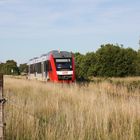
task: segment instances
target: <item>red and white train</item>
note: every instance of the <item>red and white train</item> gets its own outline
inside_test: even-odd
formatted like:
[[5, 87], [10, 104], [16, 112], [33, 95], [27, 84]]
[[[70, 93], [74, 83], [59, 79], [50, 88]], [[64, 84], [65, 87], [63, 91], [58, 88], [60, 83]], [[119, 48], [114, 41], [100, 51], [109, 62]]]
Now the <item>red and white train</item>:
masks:
[[42, 57], [37, 57], [29, 60], [28, 65], [28, 78], [30, 79], [34, 79], [46, 81], [61, 82], [67, 82], [65, 83], [74, 82], [75, 80], [75, 67], [74, 56], [71, 52], [61, 51], [53, 50], [48, 53], [41, 56]]

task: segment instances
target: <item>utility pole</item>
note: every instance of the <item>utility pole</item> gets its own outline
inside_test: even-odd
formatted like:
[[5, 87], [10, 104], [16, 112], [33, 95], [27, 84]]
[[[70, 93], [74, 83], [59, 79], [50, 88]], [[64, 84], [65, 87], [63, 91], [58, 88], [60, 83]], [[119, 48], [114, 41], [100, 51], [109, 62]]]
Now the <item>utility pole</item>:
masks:
[[6, 100], [3, 98], [3, 74], [0, 74], [0, 140], [4, 140], [4, 104]]

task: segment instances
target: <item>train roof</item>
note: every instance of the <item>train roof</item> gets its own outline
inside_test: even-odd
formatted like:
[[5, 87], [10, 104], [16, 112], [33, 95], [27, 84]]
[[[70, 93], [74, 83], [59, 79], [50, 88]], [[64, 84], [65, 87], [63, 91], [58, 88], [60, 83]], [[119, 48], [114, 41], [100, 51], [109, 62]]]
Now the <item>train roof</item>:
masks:
[[37, 57], [35, 57], [29, 60], [30, 61], [37, 59], [39, 58]]
[[50, 51], [48, 54], [48, 55], [52, 54], [54, 58], [66, 58], [64, 57], [68, 58], [72, 57], [72, 52], [62, 51], [52, 50], [54, 51]]
[[51, 51], [46, 54], [44, 54], [39, 57], [34, 57], [34, 58], [29, 60], [28, 65], [32, 64], [37, 63], [48, 60], [50, 55], [53, 55], [54, 58], [71, 58], [72, 56], [72, 52], [63, 51], [53, 50]]

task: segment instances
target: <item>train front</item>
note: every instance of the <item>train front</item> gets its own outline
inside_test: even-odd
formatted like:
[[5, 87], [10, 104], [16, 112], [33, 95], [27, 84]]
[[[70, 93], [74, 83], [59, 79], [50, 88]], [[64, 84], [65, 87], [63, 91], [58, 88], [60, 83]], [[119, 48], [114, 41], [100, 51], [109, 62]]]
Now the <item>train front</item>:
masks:
[[54, 61], [55, 69], [56, 81], [59, 82], [63, 82], [67, 83], [74, 82], [75, 80], [75, 66], [74, 57], [72, 53], [68, 52], [57, 52], [57, 55], [56, 53], [52, 55]]

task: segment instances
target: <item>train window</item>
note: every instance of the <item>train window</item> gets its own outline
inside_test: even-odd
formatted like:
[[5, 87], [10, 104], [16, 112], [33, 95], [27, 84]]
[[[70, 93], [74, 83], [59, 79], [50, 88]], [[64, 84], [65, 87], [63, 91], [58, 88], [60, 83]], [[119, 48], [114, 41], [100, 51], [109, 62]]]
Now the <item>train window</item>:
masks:
[[62, 58], [58, 59], [56, 58], [55, 60], [56, 68], [58, 71], [65, 70], [72, 70], [72, 59], [70, 58], [64, 58], [60, 59]]
[[31, 66], [30, 64], [30, 73], [34, 73], [35, 71], [35, 67], [33, 63]]
[[30, 68], [30, 64], [28, 67], [28, 72], [31, 73]]
[[44, 64], [44, 70], [47, 71], [52, 71], [52, 69], [50, 61], [45, 61]]
[[48, 71], [47, 61], [45, 61], [44, 64], [44, 70], [45, 72]]
[[37, 63], [36, 65], [35, 63], [35, 70], [37, 73], [41, 73], [41, 63]]

